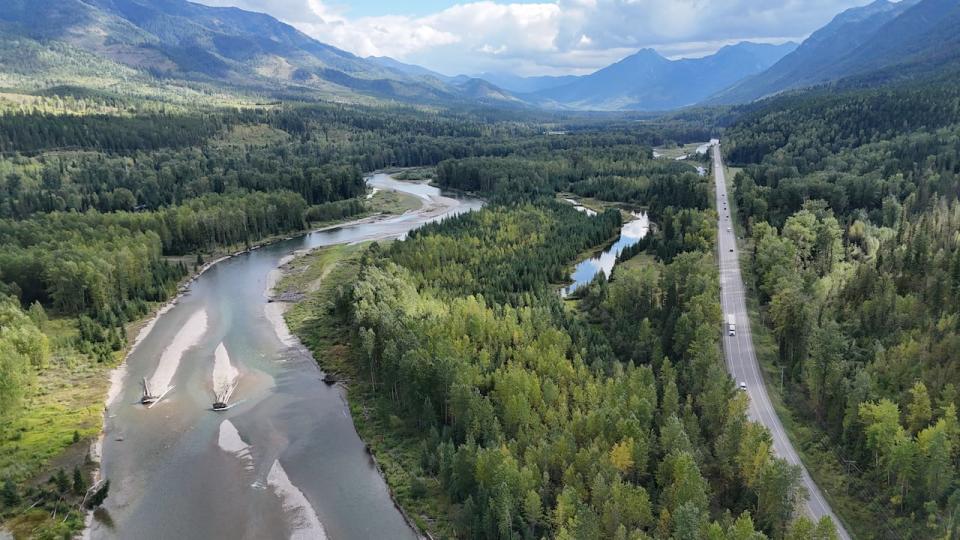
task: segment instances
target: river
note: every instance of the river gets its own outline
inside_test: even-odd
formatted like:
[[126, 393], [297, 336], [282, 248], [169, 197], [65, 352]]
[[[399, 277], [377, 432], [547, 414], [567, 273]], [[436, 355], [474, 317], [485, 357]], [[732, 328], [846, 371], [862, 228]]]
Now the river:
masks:
[[[158, 316], [128, 356], [107, 409], [101, 468], [112, 484], [105, 505], [96, 512], [86, 535], [92, 538], [183, 539], [233, 538], [400, 539], [417, 538], [396, 507], [353, 425], [342, 388], [321, 383], [322, 374], [309, 352], [290, 337], [266, 294], [271, 274], [283, 258], [295, 251], [328, 245], [400, 237], [426, 222], [482, 206], [479, 200], [446, 194], [426, 184], [397, 181], [379, 173], [367, 180], [372, 188], [412, 193], [425, 201], [421, 210], [386, 219], [349, 224], [280, 242], [219, 262], [191, 283], [185, 294]], [[231, 400], [236, 405], [224, 412], [211, 411], [215, 384], [223, 388], [236, 383]], [[171, 390], [151, 409], [139, 404], [141, 380], [146, 377], [153, 393]]]
[[581, 262], [576, 265], [570, 277], [572, 284], [560, 290], [563, 297], [568, 296], [581, 287], [589, 283], [602, 271], [608, 280], [618, 257], [623, 250], [636, 244], [649, 233], [649, 220], [647, 214], [634, 212], [632, 220], [623, 225], [618, 238], [612, 245], [598, 254]]

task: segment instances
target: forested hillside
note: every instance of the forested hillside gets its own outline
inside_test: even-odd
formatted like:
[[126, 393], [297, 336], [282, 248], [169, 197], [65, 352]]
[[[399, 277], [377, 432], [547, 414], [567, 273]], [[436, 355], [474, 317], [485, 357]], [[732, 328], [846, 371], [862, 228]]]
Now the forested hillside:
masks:
[[[630, 180], [639, 185], [682, 168], [649, 160], [648, 145], [704, 139], [708, 133], [705, 120], [695, 115], [664, 122], [614, 124], [603, 129], [589, 119], [575, 119], [569, 126], [577, 135], [550, 135], [557, 119], [521, 118], [495, 110], [471, 112], [392, 107], [373, 108], [305, 102], [257, 103], [246, 97], [226, 94], [190, 101], [172, 92], [162, 100], [143, 99], [154, 92], [167, 92], [134, 77], [110, 90], [67, 86], [26, 85], [0, 97], [0, 295], [9, 314], [1, 341], [10, 353], [3, 355], [2, 411], [4, 459], [0, 459], [4, 496], [1, 511], [7, 518], [33, 503], [33, 517], [54, 515], [70, 495], [37, 474], [61, 475], [44, 467], [64, 452], [73, 452], [98, 434], [105, 368], [115, 364], [127, 344], [126, 326], [140, 320], [174, 293], [180, 280], [215, 255], [303, 229], [309, 221], [339, 219], [368, 211], [362, 174], [385, 167], [436, 166], [448, 160], [542, 158], [555, 151], [580, 180], [589, 181], [597, 164], [635, 159], [645, 162], [640, 168], [619, 165], [610, 170], [639, 175]], [[563, 281], [566, 265], [584, 250], [608, 240], [621, 222], [619, 212], [583, 224], [578, 213], [563, 203], [534, 209], [519, 222], [538, 215], [556, 224], [550, 243], [565, 246], [537, 251], [549, 264], [504, 253], [498, 265], [472, 268], [474, 278], [498, 301], [519, 301], [528, 291], [543, 295], [549, 281]], [[73, 510], [64, 522], [41, 521], [40, 529], [56, 536], [82, 525]], [[49, 59], [77, 53], [40, 44], [32, 52]], [[495, 268], [508, 268], [521, 285], [502, 284]], [[465, 232], [484, 226], [465, 217]], [[64, 80], [79, 81], [76, 71], [66, 70]], [[585, 162], [593, 147], [604, 154]], [[36, 80], [26, 70], [17, 83]], [[75, 413], [58, 413], [66, 402]], [[527, 190], [553, 193], [553, 187]]]
[[[0, 14], [0, 40], [35, 40], [59, 49], [67, 43], [74, 58], [83, 50], [101, 64], [112, 64], [111, 71], [124, 68], [161, 79], [178, 80], [178, 84], [236, 90], [276, 98], [296, 96], [302, 99], [322, 98], [360, 103], [380, 99], [416, 103], [439, 103], [515, 105], [520, 100], [485, 81], [480, 89], [476, 80], [461, 81], [435, 76], [422, 68], [416, 72], [364, 58], [319, 41], [267, 14], [180, 0], [8, 0]], [[50, 58], [28, 65], [33, 69], [49, 63]]]
[[958, 195], [960, 191], [960, 105], [955, 83], [929, 83], [844, 93], [813, 93], [768, 101], [733, 126], [728, 135], [727, 156], [744, 167], [734, 180], [736, 199], [752, 249], [752, 273], [768, 325], [778, 345], [777, 366], [784, 368], [787, 404], [805, 427], [801, 441], [822, 479], [845, 496], [839, 510], [867, 537], [950, 537], [957, 533], [960, 498], [956, 480], [960, 443], [956, 412], [960, 374], [957, 369], [960, 266]]
[[[482, 79], [444, 76], [387, 58], [362, 58], [315, 40], [266, 14], [179, 0], [5, 0], [0, 8], [0, 537], [77, 538], [89, 509], [103, 502], [110, 484], [84, 503], [100, 449], [133, 456], [132, 466], [106, 471], [117, 482], [149, 484], [181, 465], [151, 469], [140, 460], [211, 451], [210, 476], [229, 480], [217, 505], [295, 537], [344, 535], [358, 521], [342, 506], [317, 504], [316, 493], [356, 507], [350, 485], [329, 481], [313, 459], [341, 465], [330, 452], [355, 452], [367, 487], [394, 510], [375, 471], [381, 471], [402, 516], [435, 538], [599, 540], [834, 540], [834, 525], [803, 516], [804, 470], [774, 455], [771, 433], [751, 419], [749, 397], [726, 372], [710, 159], [696, 147], [717, 136], [734, 171], [731, 211], [743, 247], [757, 349], [773, 405], [830, 505], [858, 538], [959, 538], [960, 532], [960, 113], [958, 0], [880, 1], [843, 13], [800, 46], [740, 43], [703, 58], [669, 60], [649, 48], [585, 77], [512, 80], [540, 91], [528, 103]], [[172, 389], [180, 354], [209, 345], [213, 366], [190, 366], [191, 390], [173, 397], [196, 414], [170, 431], [190, 452], [171, 452], [134, 408], [103, 432], [108, 375], [155, 312], [188, 290], [187, 301], [206, 302], [200, 318], [164, 318], [154, 345], [137, 349]], [[543, 54], [477, 43], [487, 62], [504, 57], [526, 72], [576, 70], [643, 42], [634, 37], [578, 34], [552, 14], [548, 22], [562, 26]], [[93, 537], [172, 534], [140, 526], [159, 516], [148, 493], [175, 494], [208, 480], [199, 476], [146, 491], [131, 490], [99, 520]], [[286, 265], [302, 264], [301, 289], [265, 299], [258, 289], [285, 248], [327, 246]], [[692, 108], [668, 114], [547, 111], [530, 104], [655, 111], [694, 103], [730, 84], [716, 102], [738, 103], [788, 90], [793, 93], [734, 107]], [[566, 296], [573, 271], [624, 239], [638, 241], [613, 255], [615, 266]], [[204, 276], [228, 284], [204, 299], [188, 284], [209, 262], [288, 239]], [[353, 439], [335, 449], [281, 434], [276, 425], [332, 439], [317, 417], [331, 412]], [[468, 46], [454, 27], [406, 33], [414, 57], [435, 46]], [[286, 319], [326, 372], [320, 375], [277, 317], [295, 299]], [[252, 262], [243, 282], [223, 279], [220, 269]], [[210, 513], [197, 512], [183, 530], [210, 531]], [[293, 373], [307, 402], [279, 394]], [[244, 408], [222, 413], [236, 388], [246, 391]], [[312, 4], [315, 19], [335, 28], [337, 15]], [[423, 180], [408, 194], [389, 190], [392, 181]], [[126, 399], [141, 373], [119, 371]], [[636, 217], [645, 228], [641, 240], [620, 231]], [[679, 54], [717, 41], [664, 44]], [[290, 237], [321, 226], [331, 230], [298, 243]], [[215, 413], [193, 405], [213, 389]], [[531, 17], [533, 6], [511, 6], [509, 17]], [[320, 377], [329, 387], [323, 401], [309, 384]], [[198, 490], [177, 504], [212, 501]], [[144, 376], [142, 405], [165, 397], [152, 395]], [[149, 434], [135, 447], [131, 424]], [[156, 422], [175, 424], [171, 406]], [[252, 310], [225, 308], [224, 297]]]
[[[690, 164], [652, 159], [649, 148], [633, 145], [640, 133], [581, 130], [575, 134], [548, 137], [546, 146], [519, 141], [504, 155], [445, 160], [438, 167], [439, 184], [484, 194], [492, 202], [484, 210], [423, 227], [388, 247], [373, 245], [358, 259], [358, 268], [341, 274], [294, 316], [294, 325], [324, 366], [350, 377], [352, 406], [377, 426], [374, 455], [390, 462], [388, 476], [403, 505], [435, 535], [469, 538], [833, 538], [832, 526], [798, 519], [795, 505], [802, 496], [798, 470], [769, 454], [769, 433], [746, 418], [746, 395], [737, 392], [725, 371], [719, 347], [720, 313], [717, 270], [713, 261], [715, 213], [708, 208], [709, 178], [698, 176]], [[604, 201], [649, 209], [664, 229], [625, 257], [609, 284], [599, 278], [578, 301], [562, 301], [557, 292], [577, 257], [614, 238], [623, 218], [613, 207], [592, 218], [556, 198], [558, 192], [587, 192]]]
[[866, 5], [851, 8], [836, 16], [830, 23], [813, 33], [793, 52], [762, 73], [743, 79], [709, 99], [709, 103], [743, 103], [792, 90], [826, 84], [840, 88], [861, 87], [875, 87], [896, 82], [924, 79], [948, 73], [955, 75], [960, 67], [960, 40], [956, 31], [960, 18], [960, 4], [955, 0], [907, 0], [899, 1], [877, 0]]

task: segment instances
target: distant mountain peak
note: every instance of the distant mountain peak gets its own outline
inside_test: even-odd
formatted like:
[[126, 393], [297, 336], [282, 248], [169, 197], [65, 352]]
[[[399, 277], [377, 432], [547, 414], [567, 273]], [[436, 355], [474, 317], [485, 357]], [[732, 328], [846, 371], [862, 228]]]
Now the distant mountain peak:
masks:
[[796, 48], [799, 44], [793, 41], [788, 41], [778, 44], [751, 42], [753, 41], [741, 41], [736, 43], [723, 46], [716, 52], [735, 50], [748, 50], [771, 49], [784, 48], [791, 49]]
[[764, 70], [792, 50], [792, 45], [773, 45], [742, 42], [724, 48], [707, 57], [673, 60], [667, 59], [654, 49], [644, 48], [617, 62], [562, 86], [548, 89], [535, 93], [544, 103], [575, 108], [610, 110], [614, 109], [665, 110], [691, 105], [745, 77]]
[[669, 62], [670, 60], [663, 56], [653, 48], [642, 48], [620, 61], [621, 62], [631, 62], [644, 61]]

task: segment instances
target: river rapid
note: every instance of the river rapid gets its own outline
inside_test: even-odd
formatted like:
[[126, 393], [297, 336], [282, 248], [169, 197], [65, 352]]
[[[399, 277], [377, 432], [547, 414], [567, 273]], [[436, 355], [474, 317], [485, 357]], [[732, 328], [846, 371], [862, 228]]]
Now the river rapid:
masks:
[[[365, 220], [283, 241], [221, 261], [192, 282], [186, 292], [147, 326], [115, 377], [107, 408], [101, 460], [102, 474], [111, 481], [109, 497], [92, 519], [85, 536], [92, 538], [176, 539], [249, 538], [413, 539], [416, 535], [393, 504], [387, 488], [354, 427], [342, 388], [321, 383], [322, 374], [310, 353], [288, 334], [280, 312], [268, 300], [272, 271], [293, 252], [322, 246], [400, 237], [426, 222], [481, 207], [480, 200], [443, 193], [423, 183], [398, 182], [384, 173], [368, 178], [371, 188], [407, 192], [424, 200], [422, 209], [382, 220]], [[154, 395], [167, 391], [162, 400], [149, 408], [139, 404], [144, 378]], [[232, 408], [218, 413], [210, 410], [216, 394], [229, 394]]]

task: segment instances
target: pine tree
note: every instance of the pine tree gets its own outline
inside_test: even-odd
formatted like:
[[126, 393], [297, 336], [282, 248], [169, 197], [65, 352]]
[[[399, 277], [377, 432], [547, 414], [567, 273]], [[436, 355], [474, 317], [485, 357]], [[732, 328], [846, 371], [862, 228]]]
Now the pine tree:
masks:
[[3, 484], [2, 490], [0, 490], [0, 497], [2, 497], [3, 502], [6, 507], [11, 508], [20, 504], [21, 499], [16, 486], [12, 479], [6, 478]]
[[75, 495], [82, 496], [86, 491], [87, 487], [85, 479], [83, 474], [81, 470], [78, 466], [75, 466], [73, 472], [73, 492]]
[[95, 508], [101, 505], [107, 497], [109, 492], [110, 482], [109, 480], [105, 480], [104, 484], [87, 502], [88, 508]]
[[67, 474], [62, 467], [57, 472], [54, 478], [54, 483], [56, 484], [58, 492], [62, 494], [67, 493], [70, 489], [71, 485], [70, 480]]

